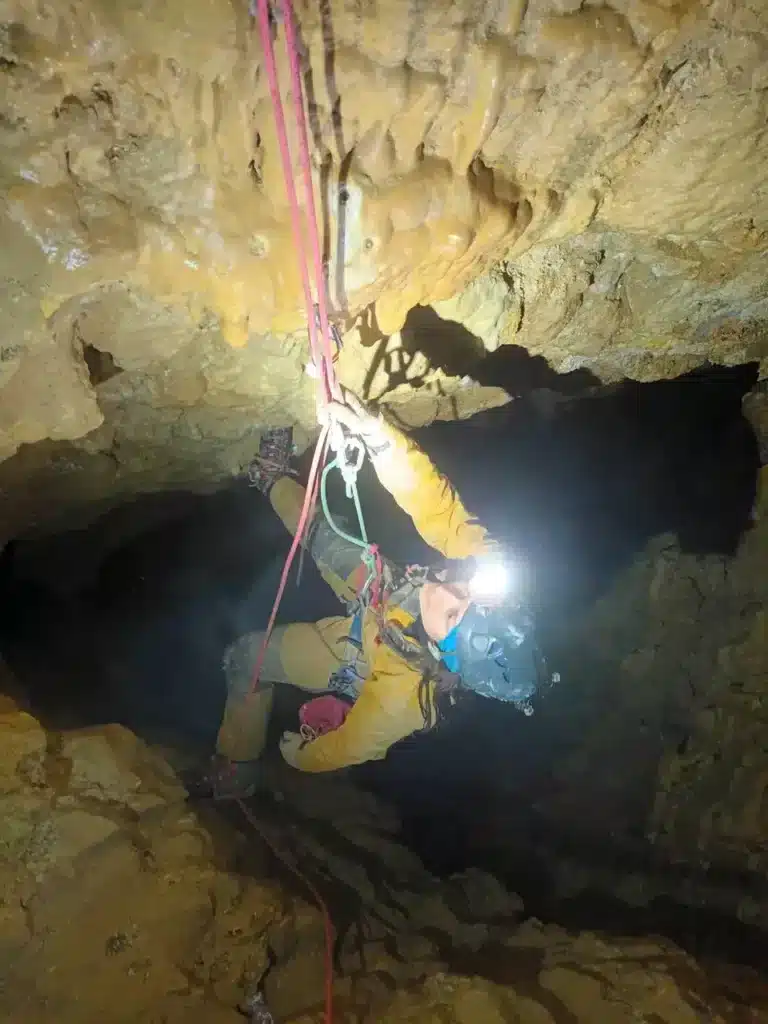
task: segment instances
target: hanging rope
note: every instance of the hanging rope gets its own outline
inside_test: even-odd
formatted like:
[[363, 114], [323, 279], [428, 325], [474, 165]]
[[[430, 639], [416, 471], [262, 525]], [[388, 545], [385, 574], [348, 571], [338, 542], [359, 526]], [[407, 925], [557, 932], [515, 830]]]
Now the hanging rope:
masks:
[[[307, 231], [315, 272], [315, 290], [320, 327], [319, 339], [301, 222], [301, 214], [293, 176], [284, 111], [279, 86], [270, 25], [269, 0], [257, 0], [257, 16], [283, 171], [290, 210], [292, 230], [306, 311], [311, 357], [319, 373], [320, 388], [319, 401], [323, 404], [340, 395], [333, 362], [326, 294], [312, 183], [309, 144], [303, 105], [303, 96], [293, 9], [290, 0], [282, 0], [287, 49], [292, 81], [292, 103], [298, 131], [300, 161], [306, 196]], [[268, 644], [272, 634], [293, 561], [313, 516], [319, 484], [319, 469], [325, 458], [329, 439], [329, 428], [325, 426], [321, 431], [314, 451], [304, 500], [295, 535], [286, 560], [259, 654], [256, 661], [248, 694], [249, 699], [257, 688]], [[325, 1024], [333, 1024], [333, 968], [332, 955], [334, 934], [332, 920], [320, 894], [294, 865], [288, 865], [312, 892], [323, 914], [325, 933]], [[242, 800], [238, 801], [245, 816], [260, 833], [258, 826]]]
[[[304, 180], [307, 233], [314, 264], [317, 303], [313, 302], [309, 271], [305, 255], [306, 246], [299, 203], [293, 173], [284, 108], [280, 91], [271, 30], [269, 0], [257, 0], [257, 17], [264, 56], [264, 63], [274, 115], [277, 138], [290, 211], [292, 231], [306, 311], [311, 357], [319, 372], [320, 392], [318, 399], [322, 405], [339, 394], [333, 359], [324, 279], [311, 173], [309, 141], [304, 113], [303, 96], [293, 9], [290, 0], [282, 0], [282, 11], [292, 83], [292, 106], [296, 122], [300, 160]], [[327, 451], [329, 430], [325, 427], [318, 438], [308, 478], [305, 497], [295, 535], [283, 571], [262, 647], [256, 660], [249, 693], [256, 690], [268, 644], [296, 553], [302, 543], [315, 507], [319, 482], [318, 473]], [[320, 324], [319, 339], [315, 311], [316, 307]]]
[[[302, 217], [293, 174], [284, 107], [281, 97], [271, 31], [269, 0], [256, 0], [256, 14], [264, 57], [264, 64], [274, 115], [277, 138], [290, 212], [291, 225], [307, 319], [311, 360], [318, 372], [319, 389], [318, 402], [321, 406], [342, 397], [335, 371], [333, 337], [337, 353], [341, 343], [332, 333], [328, 312], [327, 289], [322, 257], [313, 187], [309, 139], [305, 115], [297, 33], [292, 0], [281, 0], [291, 84], [291, 98], [299, 149], [299, 162], [305, 195], [306, 239], [302, 230]], [[314, 514], [319, 494], [326, 520], [339, 536], [361, 548], [361, 557], [368, 570], [368, 577], [358, 596], [361, 610], [378, 606], [381, 596], [382, 561], [375, 545], [369, 544], [357, 486], [357, 478], [366, 450], [360, 439], [346, 438], [339, 425], [322, 428], [313, 454], [305, 496], [294, 538], [284, 565], [277, 592], [254, 668], [247, 699], [255, 692], [295, 555], [303, 543]], [[347, 496], [354, 503], [361, 537], [356, 538], [340, 529], [331, 515], [327, 500], [327, 477], [332, 468], [338, 468], [344, 480]], [[324, 918], [326, 939], [326, 1024], [332, 1024], [333, 965], [332, 961], [333, 927], [329, 913], [319, 893], [294, 865], [288, 864], [315, 896]], [[246, 817], [261, 834], [257, 823], [242, 801], [238, 801]], [[334, 460], [320, 472], [330, 446], [335, 453]], [[305, 254], [308, 247], [314, 274], [314, 296], [308, 263]]]
[[[328, 314], [327, 291], [318, 231], [312, 178], [309, 141], [303, 103], [303, 89], [299, 61], [299, 49], [296, 32], [292, 0], [282, 0], [284, 16], [286, 41], [292, 84], [292, 98], [299, 139], [299, 156], [305, 191], [307, 215], [309, 223], [309, 240], [314, 270], [321, 339], [323, 344], [322, 364], [315, 360], [315, 366], [325, 371], [326, 397], [341, 397], [333, 365], [333, 353], [331, 345], [331, 334]], [[307, 307], [308, 318], [312, 318], [315, 309]], [[258, 0], [263, 5], [267, 0]]]
[[332, 1024], [333, 982], [333, 952], [334, 934], [332, 922], [326, 903], [316, 887], [306, 875], [297, 868], [295, 863], [278, 848], [265, 833], [254, 816], [242, 801], [238, 801], [240, 808], [246, 819], [275, 857], [293, 873], [312, 895], [323, 916], [325, 941], [324, 964], [325, 970], [324, 975], [325, 1012], [326, 1024]]
[[[304, 253], [304, 235], [301, 224], [301, 212], [294, 181], [285, 116], [279, 85], [270, 24], [269, 0], [257, 0], [257, 14], [268, 84], [273, 109], [277, 137], [289, 205], [293, 238], [296, 251], [306, 312], [312, 360], [318, 369], [326, 401], [338, 392], [332, 354], [322, 261], [315, 261], [315, 283], [320, 324], [320, 340], [318, 334], [308, 268]], [[313, 254], [320, 251], [310, 166], [309, 145], [303, 106], [303, 93], [299, 68], [292, 6], [289, 0], [283, 0], [283, 13], [286, 32], [286, 39], [293, 82], [292, 104], [298, 129], [301, 167], [304, 173], [309, 239]]]
[[[269, 0], [257, 0], [257, 14], [268, 84], [272, 103], [279, 149], [291, 216], [291, 224], [305, 304], [312, 361], [317, 369], [320, 386], [319, 403], [324, 404], [341, 395], [335, 371], [331, 329], [328, 314], [327, 292], [318, 229], [311, 169], [310, 147], [304, 108], [298, 42], [292, 0], [282, 0], [282, 13], [291, 78], [291, 103], [295, 117], [299, 149], [299, 158], [305, 194], [308, 247], [312, 257], [316, 303], [313, 303], [300, 208], [293, 175], [284, 108], [280, 92], [271, 30]], [[345, 481], [347, 494], [354, 502], [362, 535], [363, 559], [370, 566], [381, 564], [369, 549], [357, 488], [357, 477], [365, 452], [362, 442], [345, 439], [339, 426], [321, 430], [314, 453], [296, 533], [285, 564], [262, 646], [256, 661], [249, 694], [257, 687], [264, 659], [292, 564], [313, 517], [321, 484], [319, 470], [330, 444], [337, 454], [332, 464], [338, 466]], [[323, 499], [323, 508], [331, 526], [338, 531]], [[356, 449], [355, 462], [349, 461], [348, 450]]]

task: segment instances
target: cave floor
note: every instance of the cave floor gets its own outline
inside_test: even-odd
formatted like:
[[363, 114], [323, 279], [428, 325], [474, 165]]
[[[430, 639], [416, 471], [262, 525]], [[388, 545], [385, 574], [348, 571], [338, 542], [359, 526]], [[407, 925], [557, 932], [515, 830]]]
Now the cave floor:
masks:
[[335, 1022], [381, 1024], [398, 1021], [450, 1024], [617, 1022], [768, 1022], [768, 981], [746, 967], [697, 961], [666, 938], [597, 933], [542, 923], [526, 913], [521, 899], [479, 869], [438, 880], [399, 840], [399, 823], [392, 809], [341, 779], [299, 777], [277, 764], [266, 769], [264, 793], [249, 804], [258, 832], [235, 810], [187, 803], [176, 772], [186, 763], [177, 751], [149, 746], [119, 725], [67, 730], [47, 729], [13, 700], [4, 697], [0, 712], [2, 789], [0, 945], [4, 964], [0, 1011], [7, 1021], [73, 1024], [108, 1022], [231, 1024], [243, 1019], [238, 1007], [251, 989], [260, 986], [275, 1020], [287, 1024], [321, 1024], [323, 1017], [323, 921], [310, 896], [285, 865], [297, 864], [328, 901], [336, 929]]

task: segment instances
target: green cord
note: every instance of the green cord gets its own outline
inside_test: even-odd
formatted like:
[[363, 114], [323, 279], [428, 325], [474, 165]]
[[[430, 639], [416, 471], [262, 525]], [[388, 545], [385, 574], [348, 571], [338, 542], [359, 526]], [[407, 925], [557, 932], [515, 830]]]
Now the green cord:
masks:
[[356, 510], [361, 537], [357, 538], [343, 530], [336, 522], [331, 514], [328, 504], [327, 495], [327, 478], [330, 471], [334, 468], [340, 468], [335, 458], [324, 467], [321, 477], [320, 493], [322, 509], [329, 526], [342, 539], [362, 549], [361, 560], [368, 570], [368, 576], [358, 595], [359, 599], [366, 604], [369, 589], [376, 578], [377, 572], [376, 560], [369, 544], [360, 500], [356, 481], [348, 486], [348, 494], [350, 493]]
[[320, 493], [323, 512], [329, 525], [338, 536], [360, 548], [367, 549], [368, 545], [367, 536], [363, 516], [356, 484], [352, 485], [352, 494], [361, 534], [361, 538], [357, 538], [345, 532], [335, 521], [330, 512], [327, 499], [327, 478], [330, 471], [334, 468], [338, 468], [338, 462], [335, 458], [326, 465], [322, 473]]
[[368, 546], [368, 539], [360, 500], [356, 482], [351, 487], [352, 493], [352, 497], [357, 515], [362, 540], [367, 548]]

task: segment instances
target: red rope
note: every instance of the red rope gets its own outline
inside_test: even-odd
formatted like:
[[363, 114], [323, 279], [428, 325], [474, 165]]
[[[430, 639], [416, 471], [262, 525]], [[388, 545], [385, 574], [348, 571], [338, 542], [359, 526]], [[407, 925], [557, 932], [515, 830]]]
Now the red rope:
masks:
[[[257, 8], [258, 20], [270, 95], [272, 103], [279, 149], [290, 210], [292, 231], [297, 254], [303, 294], [307, 312], [310, 347], [313, 361], [318, 365], [318, 341], [307, 265], [303, 255], [303, 236], [301, 224], [301, 214], [293, 176], [284, 110], [278, 81], [276, 64], [270, 29], [269, 14], [269, 0], [258, 0]], [[326, 399], [331, 394], [326, 391]]]
[[318, 470], [325, 452], [328, 428], [324, 428], [316, 445], [308, 478], [306, 493], [297, 528], [283, 568], [276, 596], [265, 632], [265, 637], [255, 664], [248, 695], [250, 697], [257, 687], [268, 643], [274, 627], [279, 608], [287, 583], [292, 564], [308, 522], [308, 513], [314, 502], [314, 498], [319, 480]]
[[378, 610], [382, 600], [383, 564], [378, 545], [370, 544], [369, 551], [374, 558], [375, 572], [375, 577], [372, 584], [371, 591], [371, 605], [374, 611]]
[[323, 915], [325, 946], [324, 962], [325, 966], [324, 991], [325, 997], [325, 1010], [326, 1024], [332, 1024], [333, 980], [333, 954], [334, 932], [331, 917], [324, 899], [310, 880], [286, 857], [279, 850], [267, 836], [242, 800], [237, 800], [238, 805], [245, 817], [273, 854], [283, 864], [299, 879], [312, 895]]
[[[269, 0], [258, 0], [257, 11], [266, 72], [271, 96], [281, 159], [291, 215], [291, 222], [305, 302], [312, 359], [321, 372], [326, 401], [338, 392], [331, 347], [324, 279], [311, 173], [309, 142], [303, 105], [303, 96], [293, 11], [290, 0], [283, 7], [287, 46], [293, 85], [293, 106], [298, 132], [301, 167], [303, 172], [308, 219], [308, 235], [314, 263], [316, 291], [321, 324], [322, 351], [319, 347], [307, 264], [304, 255], [304, 241], [301, 226], [301, 215], [293, 175], [284, 110], [280, 93], [269, 19]], [[253, 674], [251, 692], [256, 688], [265, 654], [295, 555], [300, 545], [316, 502], [319, 464], [326, 451], [328, 430], [324, 428], [317, 441], [304, 500], [294, 540], [287, 558], [261, 650]]]
[[[319, 346], [301, 226], [301, 215], [293, 176], [284, 109], [280, 93], [269, 19], [269, 0], [258, 0], [257, 12], [269, 88], [272, 101], [279, 147], [291, 215], [291, 221], [306, 308], [311, 352], [314, 363], [320, 370], [326, 401], [338, 393], [331, 343], [326, 294], [311, 172], [310, 149], [303, 103], [303, 94], [293, 9], [290, 0], [283, 0], [283, 10], [286, 33], [286, 43], [291, 71], [293, 92], [292, 103], [296, 120], [301, 166], [305, 186], [309, 240], [314, 266], [322, 350]], [[317, 496], [319, 466], [327, 448], [328, 432], [327, 428], [320, 433], [313, 457], [305, 497], [293, 543], [287, 557], [276, 598], [265, 633], [265, 638], [253, 674], [251, 693], [257, 685], [265, 654], [285, 588], [290, 568], [314, 510]]]
[[[311, 357], [318, 370], [321, 383], [321, 399], [327, 401], [339, 394], [331, 345], [328, 311], [311, 171], [309, 142], [303, 104], [303, 94], [293, 10], [290, 0], [282, 0], [288, 56], [292, 83], [292, 102], [298, 134], [300, 162], [306, 197], [307, 232], [315, 273], [315, 289], [320, 320], [321, 345], [318, 340], [308, 268], [305, 258], [300, 209], [293, 175], [284, 110], [280, 93], [269, 19], [269, 0], [258, 0], [257, 13], [266, 70], [291, 217], [291, 223], [307, 317]], [[325, 458], [329, 430], [326, 426], [321, 432], [314, 451], [304, 500], [292, 545], [287, 556], [261, 648], [255, 664], [248, 697], [255, 692], [294, 558], [305, 534], [315, 508], [319, 483], [319, 469]], [[325, 903], [313, 885], [293, 866], [288, 865], [313, 894], [323, 915], [325, 935], [325, 1022], [333, 1024], [333, 923]], [[264, 838], [254, 819], [241, 801], [240, 806], [251, 823]]]
[[326, 372], [331, 371], [326, 383], [328, 395], [338, 394], [333, 363], [327, 303], [326, 285], [319, 239], [311, 169], [309, 142], [303, 104], [303, 92], [299, 62], [298, 49], [293, 9], [291, 0], [282, 0], [287, 48], [292, 84], [292, 99], [299, 139], [299, 154], [306, 198], [310, 246], [314, 269], [317, 299]]

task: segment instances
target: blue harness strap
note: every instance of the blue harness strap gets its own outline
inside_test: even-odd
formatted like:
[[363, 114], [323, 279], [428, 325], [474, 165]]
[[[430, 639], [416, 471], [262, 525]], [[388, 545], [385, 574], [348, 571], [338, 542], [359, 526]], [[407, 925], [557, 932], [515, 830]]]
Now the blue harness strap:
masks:
[[349, 633], [346, 638], [346, 646], [340, 667], [329, 675], [328, 686], [331, 691], [354, 700], [359, 696], [361, 684], [364, 680], [364, 676], [359, 667], [362, 660], [362, 630], [364, 611], [364, 606], [360, 602], [356, 611], [352, 618]]

